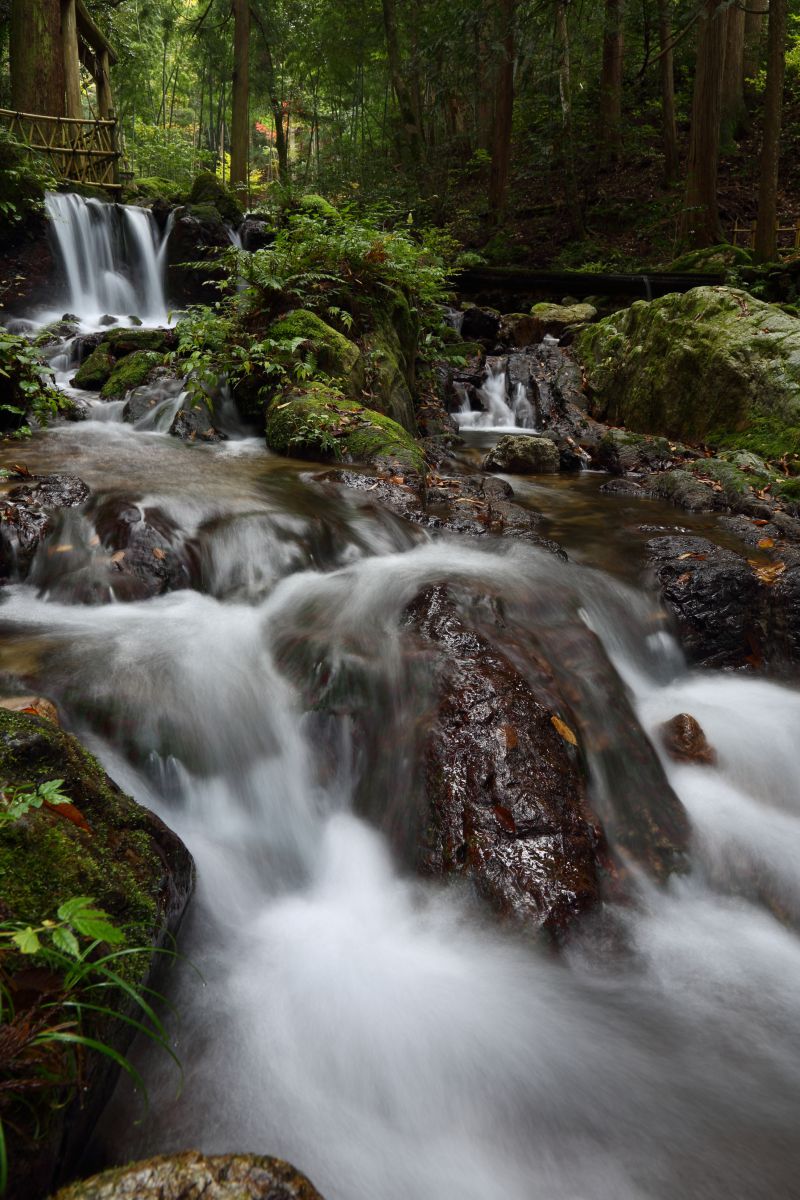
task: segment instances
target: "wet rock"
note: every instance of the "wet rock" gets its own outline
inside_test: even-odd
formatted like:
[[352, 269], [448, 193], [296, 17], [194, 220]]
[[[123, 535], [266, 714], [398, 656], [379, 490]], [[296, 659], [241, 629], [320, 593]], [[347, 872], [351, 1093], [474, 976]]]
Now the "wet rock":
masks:
[[247, 216], [239, 229], [239, 235], [244, 249], [249, 252], [254, 252], [266, 248], [275, 241], [275, 232], [272, 226], [265, 220]]
[[758, 626], [760, 599], [758, 582], [744, 557], [702, 538], [687, 536], [670, 536], [651, 540], [646, 547], [666, 606], [675, 616], [684, 650], [692, 662], [715, 668], [734, 668], [744, 666], [760, 639]]
[[102, 548], [112, 553], [109, 568], [111, 585], [116, 599], [137, 599], [187, 587], [189, 583], [189, 574], [182, 548], [182, 531], [161, 508], [145, 507], [125, 497], [112, 497], [103, 500], [93, 512], [95, 526]]
[[[9, 784], [33, 785], [60, 778], [71, 805], [33, 809], [20, 820], [0, 826], [0, 916], [38, 926], [66, 899], [89, 895], [125, 932], [125, 946], [158, 947], [178, 925], [193, 885], [193, 861], [180, 840], [155, 815], [122, 793], [78, 742], [50, 720], [0, 709], [0, 777]], [[65, 1100], [62, 1090], [31, 1092], [23, 1101], [11, 1091], [4, 1101], [3, 1114], [11, 1176], [9, 1194], [17, 1200], [39, 1200], [73, 1169], [115, 1081], [117, 1070], [109, 1058], [92, 1054], [84, 1059], [79, 1097]], [[28, 964], [18, 960], [3, 965], [16, 1016], [4, 1029], [7, 1034], [37, 1020], [70, 1021], [70, 1011], [43, 1008], [54, 996], [45, 976], [32, 976]], [[124, 1022], [101, 1016], [95, 1030], [122, 1053], [134, 1034]], [[145, 954], [128, 957], [125, 973], [135, 987], [145, 986], [156, 956]], [[126, 1012], [124, 995], [104, 988], [102, 1004]], [[55, 1072], [67, 1067], [68, 1061], [57, 1056], [48, 1061]], [[14, 1058], [13, 1040], [4, 1047]]]
[[793, 566], [782, 574], [777, 580], [773, 588], [767, 594], [767, 606], [771, 656], [776, 666], [789, 666], [795, 670], [800, 662], [800, 566]]
[[560, 458], [558, 448], [552, 440], [540, 437], [524, 435], [508, 435], [501, 438], [485, 459], [483, 465], [484, 470], [489, 471], [516, 474], [558, 473], [560, 469]]
[[438, 696], [425, 746], [425, 792], [428, 810], [423, 814], [420, 865], [426, 873], [466, 877], [497, 909], [555, 937], [562, 937], [577, 920], [599, 902], [601, 873], [609, 868], [602, 838], [587, 808], [584, 771], [579, 751], [564, 734], [570, 728], [558, 713], [539, 699], [509, 660], [460, 620], [444, 588], [434, 588], [412, 606], [409, 622], [423, 643], [433, 646]]
[[107, 314], [100, 317], [98, 324], [102, 326], [110, 327], [118, 324], [118, 319], [110, 314]]
[[461, 327], [461, 335], [464, 341], [496, 342], [499, 334], [501, 323], [500, 314], [494, 309], [483, 309], [473, 306], [466, 309]]
[[648, 495], [647, 491], [643, 488], [641, 484], [631, 479], [616, 478], [609, 481], [601, 486], [599, 490], [601, 494], [627, 497], [632, 497], [645, 499]]
[[667, 439], [647, 436], [620, 429], [609, 429], [592, 450], [592, 459], [595, 466], [616, 475], [660, 471], [672, 465], [678, 455], [683, 451], [683, 447], [671, 445]]
[[53, 527], [55, 510], [80, 506], [90, 494], [87, 485], [77, 477], [68, 475], [26, 476], [25, 481], [12, 488], [0, 503], [0, 582], [25, 579], [36, 552]]
[[648, 494], [666, 500], [688, 511], [697, 512], [710, 512], [721, 506], [722, 502], [711, 486], [699, 480], [691, 472], [681, 469], [677, 469], [643, 476], [641, 481], [642, 487]]
[[226, 435], [222, 433], [213, 426], [210, 413], [204, 404], [189, 408], [183, 408], [178, 411], [169, 429], [170, 434], [185, 441], [193, 441], [197, 440], [209, 443], [215, 443], [226, 439]]
[[518, 349], [522, 349], [542, 339], [538, 335], [538, 323], [535, 317], [524, 313], [515, 313], [503, 316], [498, 335], [501, 341]]
[[159, 1157], [110, 1170], [62, 1189], [52, 1200], [201, 1200], [279, 1200], [323, 1200], [310, 1181], [289, 1164], [279, 1159], [245, 1154], [204, 1156], [194, 1151]]
[[140, 350], [129, 354], [116, 363], [110, 375], [100, 390], [101, 399], [107, 400], [124, 399], [131, 390], [141, 386], [153, 378], [155, 371], [163, 365], [163, 355], [153, 351]]
[[163, 354], [175, 346], [176, 340], [174, 331], [169, 329], [154, 329], [133, 328], [114, 330], [103, 337], [102, 345], [117, 359], [141, 351], [148, 351]]
[[575, 333], [597, 318], [598, 312], [592, 305], [584, 303], [576, 303], [569, 305], [561, 305], [550, 303], [540, 303], [533, 306], [531, 314], [534, 324], [534, 341], [542, 341], [547, 335], [564, 342], [571, 340]]
[[689, 714], [681, 713], [661, 725], [659, 731], [662, 743], [670, 757], [676, 761], [713, 766], [717, 760], [716, 752], [709, 744], [702, 728], [695, 718]]
[[115, 359], [106, 347], [97, 346], [81, 364], [71, 381], [71, 386], [89, 391], [100, 391], [111, 375], [115, 365]]

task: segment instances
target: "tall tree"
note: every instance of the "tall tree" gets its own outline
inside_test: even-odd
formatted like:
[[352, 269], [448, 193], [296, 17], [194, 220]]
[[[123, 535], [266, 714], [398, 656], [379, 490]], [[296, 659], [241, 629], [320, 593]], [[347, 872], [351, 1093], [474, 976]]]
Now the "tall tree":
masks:
[[760, 168], [758, 212], [755, 246], [757, 257], [762, 260], [775, 258], [777, 246], [776, 220], [780, 138], [785, 70], [785, 55], [787, 24], [787, 0], [770, 0], [768, 25], [767, 72], [764, 102], [764, 126]]
[[13, 0], [11, 12], [10, 39], [10, 51], [12, 107], [17, 111], [55, 116], [65, 116], [65, 74], [62, 32], [61, 0]]
[[414, 108], [412, 96], [403, 70], [397, 14], [396, 0], [382, 0], [384, 27], [391, 82], [399, 111], [401, 127], [401, 150], [407, 166], [416, 166], [419, 162], [421, 154], [421, 137]]
[[669, 185], [676, 182], [679, 172], [679, 154], [675, 110], [674, 58], [673, 45], [672, 0], [658, 0], [660, 67], [662, 134], [665, 182]]
[[722, 93], [727, 29], [725, 20], [726, 0], [704, 0], [700, 15], [685, 205], [682, 222], [682, 235], [693, 247], [700, 248], [718, 243], [723, 237], [719, 216], [717, 194]]
[[620, 157], [622, 145], [622, 110], [623, 58], [623, 30], [624, 0], [605, 0], [605, 18], [603, 36], [602, 68], [600, 90], [600, 138], [601, 154], [607, 162], [616, 162]]
[[747, 112], [744, 94], [745, 14], [742, 0], [735, 0], [727, 12], [727, 23], [724, 73], [723, 78], [721, 124], [722, 146], [729, 146], [744, 132], [747, 122]]
[[743, 62], [743, 72], [744, 80], [751, 80], [757, 75], [761, 60], [764, 21], [769, 8], [769, 0], [747, 0], [745, 16], [745, 40]]
[[249, 107], [249, 57], [251, 21], [250, 0], [232, 0], [234, 20], [234, 48], [233, 66], [230, 182], [235, 186], [245, 186], [248, 179], [250, 132]]
[[560, 142], [560, 161], [563, 174], [566, 204], [571, 233], [576, 237], [582, 237], [585, 232], [583, 215], [575, 169], [570, 46], [568, 14], [569, 0], [555, 0], [555, 36], [558, 66], [558, 80], [561, 117]]
[[514, 38], [515, 0], [498, 0], [500, 44], [502, 48], [501, 60], [496, 76], [495, 122], [492, 140], [489, 203], [492, 218], [497, 219], [503, 214], [506, 206], [511, 150], [514, 96], [514, 71], [515, 59]]

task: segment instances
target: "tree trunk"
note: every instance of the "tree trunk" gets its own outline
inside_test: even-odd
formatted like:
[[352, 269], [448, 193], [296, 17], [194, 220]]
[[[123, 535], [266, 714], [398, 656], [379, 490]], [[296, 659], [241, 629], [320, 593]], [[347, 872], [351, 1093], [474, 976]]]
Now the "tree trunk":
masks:
[[575, 237], [584, 237], [585, 228], [575, 172], [571, 93], [571, 71], [568, 20], [567, 11], [569, 0], [556, 0], [555, 11], [555, 30], [558, 60], [558, 78], [561, 113], [561, 134], [560, 159], [563, 172], [566, 204], [571, 233]]
[[234, 19], [234, 52], [232, 86], [231, 160], [230, 169], [230, 181], [233, 186], [243, 187], [247, 185], [250, 135], [249, 108], [249, 53], [250, 31], [250, 0], [232, 0]]
[[600, 89], [600, 151], [602, 160], [610, 164], [618, 161], [621, 153], [622, 135], [623, 31], [624, 0], [605, 0], [605, 20], [603, 40], [602, 71]]
[[771, 0], [768, 24], [767, 72], [764, 100], [764, 129], [760, 168], [759, 198], [755, 248], [757, 258], [763, 261], [776, 258], [777, 236], [776, 232], [779, 155], [785, 71], [785, 54], [787, 23], [787, 0]]
[[17, 111], [54, 116], [66, 116], [64, 52], [62, 38], [61, 0], [13, 0], [11, 9], [10, 48], [12, 107]]
[[769, 0], [747, 0], [745, 18], [744, 50], [743, 61], [743, 76], [745, 81], [754, 79], [758, 72], [761, 60], [764, 24], [764, 20], [769, 8]]
[[717, 192], [722, 91], [726, 41], [725, 0], [704, 0], [700, 18], [685, 206], [682, 221], [682, 235], [694, 249], [718, 244], [723, 238], [718, 209]]
[[747, 113], [744, 95], [745, 10], [735, 2], [727, 11], [727, 29], [722, 99], [721, 131], [722, 145], [731, 148], [736, 139], [745, 132], [747, 121]]
[[666, 185], [671, 185], [676, 182], [679, 172], [679, 154], [676, 125], [675, 106], [674, 65], [672, 43], [673, 34], [672, 25], [672, 0], [659, 0], [659, 14], [660, 75], [662, 102], [662, 136], [664, 159], [664, 177]]
[[77, 19], [75, 0], [61, 0], [61, 12], [65, 83], [66, 115], [79, 120], [83, 116], [80, 67], [78, 44]]
[[401, 125], [401, 152], [407, 166], [413, 167], [419, 164], [421, 141], [410, 90], [407, 84], [403, 69], [400, 47], [395, 0], [382, 0], [385, 35], [392, 87], [398, 106]]
[[514, 36], [515, 0], [499, 0], [499, 8], [502, 57], [497, 74], [497, 84], [495, 110], [496, 114], [492, 144], [492, 154], [489, 189], [490, 218], [495, 221], [501, 217], [506, 207], [511, 150], [514, 95], [514, 71], [515, 59]]

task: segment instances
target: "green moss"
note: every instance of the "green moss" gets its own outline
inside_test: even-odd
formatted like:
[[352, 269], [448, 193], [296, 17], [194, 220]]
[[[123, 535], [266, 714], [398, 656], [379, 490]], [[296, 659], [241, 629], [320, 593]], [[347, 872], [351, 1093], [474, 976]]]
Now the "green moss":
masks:
[[116, 358], [141, 350], [146, 350], [164, 353], [175, 343], [175, 336], [174, 331], [163, 329], [126, 328], [112, 330], [105, 335], [101, 344]]
[[721, 429], [709, 431], [708, 440], [710, 444], [720, 448], [729, 447], [753, 452], [769, 462], [782, 458], [786, 454], [800, 454], [800, 422], [788, 425], [772, 416], [755, 411], [751, 416], [746, 429], [735, 433]]
[[128, 355], [118, 362], [100, 392], [101, 398], [106, 400], [123, 399], [129, 391], [147, 382], [154, 368], [163, 364], [163, 355], [150, 351], [141, 350]]
[[458, 340], [450, 343], [446, 345], [444, 357], [446, 361], [452, 363], [461, 360], [467, 361], [476, 357], [480, 357], [483, 353], [483, 347], [478, 342], [466, 342]]
[[175, 181], [159, 177], [138, 177], [124, 190], [124, 201], [128, 203], [138, 200], [150, 201], [162, 199], [175, 203], [182, 203], [186, 195]]
[[115, 360], [106, 347], [101, 344], [87, 357], [78, 369], [72, 380], [73, 386], [90, 391], [99, 391], [107, 382], [115, 367]]
[[235, 226], [239, 225], [244, 215], [243, 210], [233, 191], [221, 183], [219, 179], [211, 172], [199, 174], [193, 184], [187, 201], [192, 205], [211, 205], [223, 220]]
[[341, 392], [321, 384], [316, 384], [303, 391], [295, 391], [274, 401], [267, 412], [266, 435], [267, 445], [277, 453], [314, 459], [339, 459], [344, 461], [370, 463], [383, 459], [395, 459], [407, 470], [424, 474], [425, 466], [422, 452], [408, 432], [392, 419], [345, 398]]
[[733, 267], [750, 265], [753, 260], [753, 253], [748, 249], [723, 242], [723, 244], [691, 251], [679, 257], [668, 265], [667, 270], [676, 273], [709, 273], [722, 272]]
[[41, 329], [33, 341], [33, 345], [38, 348], [51, 346], [69, 337], [75, 336], [79, 329], [79, 321], [62, 320], [51, 323]]
[[364, 343], [369, 369], [369, 384], [372, 395], [372, 407], [389, 416], [412, 434], [417, 430], [413, 396], [408, 380], [408, 371], [397, 334], [391, 325], [386, 325], [364, 337]]
[[364, 387], [365, 377], [363, 360], [358, 347], [342, 334], [328, 325], [315, 314], [307, 310], [297, 309], [283, 316], [270, 327], [269, 334], [273, 339], [291, 342], [301, 338], [313, 354], [320, 369], [339, 383], [348, 394], [354, 397], [360, 394]]
[[342, 224], [342, 217], [338, 210], [328, 200], [317, 194], [311, 193], [301, 197], [298, 203], [298, 208], [302, 212], [324, 218], [332, 224]]

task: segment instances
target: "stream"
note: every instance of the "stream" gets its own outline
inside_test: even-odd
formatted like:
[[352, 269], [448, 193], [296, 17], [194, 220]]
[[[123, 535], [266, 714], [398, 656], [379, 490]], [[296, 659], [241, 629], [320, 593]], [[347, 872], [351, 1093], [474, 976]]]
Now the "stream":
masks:
[[[182, 961], [165, 973], [183, 1082], [166, 1056], [146, 1046], [135, 1051], [150, 1090], [148, 1111], [123, 1080], [97, 1134], [97, 1155], [116, 1162], [187, 1148], [279, 1154], [307, 1173], [328, 1200], [790, 1200], [800, 1178], [800, 938], [800, 794], [796, 785], [800, 690], [761, 677], [688, 670], [637, 561], [642, 527], [683, 525], [707, 533], [714, 518], [686, 516], [660, 503], [601, 496], [598, 473], [511, 481], [520, 500], [540, 510], [572, 559], [567, 565], [535, 546], [431, 533], [312, 477], [315, 468], [276, 457], [241, 430], [216, 446], [185, 444], [157, 428], [124, 424], [119, 410], [86, 394], [91, 419], [38, 432], [27, 445], [2, 447], [2, 462], [81, 476], [93, 492], [161, 511], [194, 547], [201, 585], [144, 600], [81, 604], [96, 533], [87, 512], [73, 509], [44, 582], [5, 588], [0, 613], [0, 668], [32, 678], [119, 784], [178, 831], [197, 861], [198, 886], [180, 935]], [[557, 640], [560, 622], [584, 622], [598, 635], [648, 735], [677, 712], [695, 715], [719, 757], [715, 767], [662, 763], [693, 824], [691, 869], [659, 889], [631, 871], [635, 903], [616, 907], [614, 939], [590, 925], [558, 956], [492, 916], [464, 886], [423, 881], [410, 873], [384, 830], [359, 814], [411, 802], [415, 778], [407, 760], [420, 716], [416, 649], [403, 625], [405, 609], [424, 588], [448, 583], [464, 612], [485, 597], [501, 597], [519, 627]], [[94, 241], [81, 251], [76, 213], [64, 206], [75, 254], [68, 305], [89, 330], [107, 309], [155, 324], [166, 315], [157, 237], [126, 216], [115, 236], [135, 241], [148, 286], [126, 291]], [[344, 688], [366, 688], [368, 720], [357, 730], [345, 707], [308, 711], [304, 678], [323, 662]], [[70, 345], [58, 348], [61, 386], [68, 387]], [[82, 275], [88, 253], [104, 264], [102, 277]], [[381, 776], [365, 779], [363, 765], [378, 754]], [[634, 766], [615, 786], [638, 787]], [[474, 470], [477, 451], [465, 449], [462, 467]], [[497, 432], [490, 422], [473, 420], [484, 436]]]

